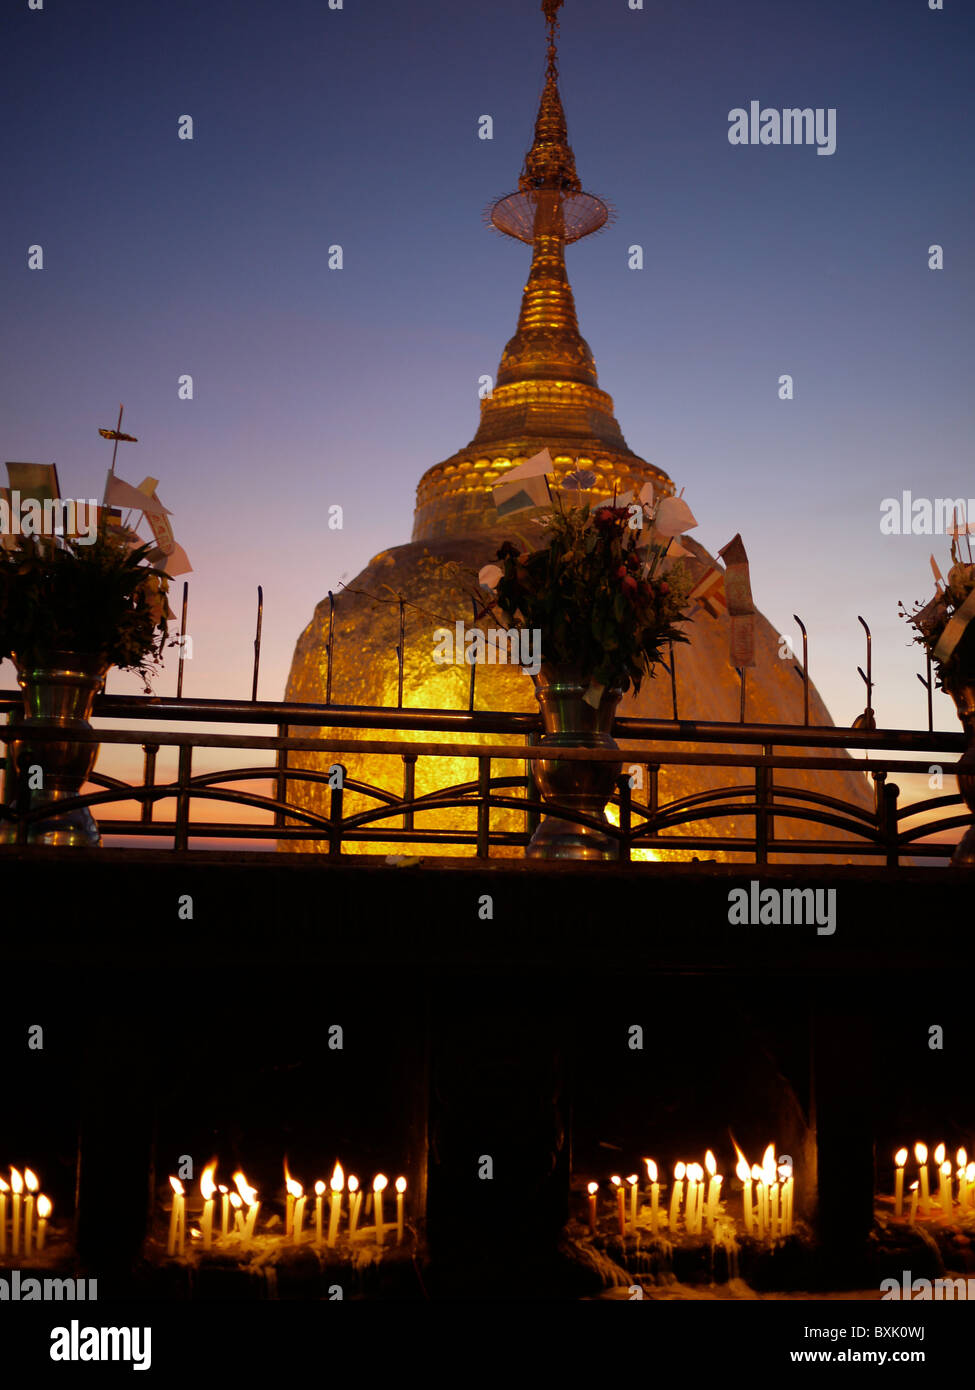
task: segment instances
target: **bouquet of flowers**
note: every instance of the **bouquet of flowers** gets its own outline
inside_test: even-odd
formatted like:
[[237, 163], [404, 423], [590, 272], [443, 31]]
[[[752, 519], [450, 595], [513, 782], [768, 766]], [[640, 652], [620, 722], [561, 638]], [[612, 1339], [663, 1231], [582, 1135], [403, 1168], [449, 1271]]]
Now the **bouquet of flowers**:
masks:
[[[637, 502], [567, 505], [556, 492], [554, 511], [537, 519], [544, 544], [527, 552], [506, 540], [497, 551], [498, 564], [485, 565], [477, 579], [493, 596], [483, 611], [491, 613], [504, 625], [539, 630], [544, 663], [567, 665], [586, 674], [590, 681], [585, 700], [596, 707], [606, 687], [639, 690], [644, 675], [652, 676], [666, 644], [688, 641], [680, 629], [691, 581], [677, 556], [686, 554], [676, 538], [697, 524], [683, 498], [665, 497], [654, 503], [652, 485], [645, 485]], [[565, 479], [579, 490], [595, 482], [595, 475], [579, 474]]]
[[148, 676], [156, 674], [168, 636], [168, 620], [173, 618], [167, 602], [168, 578], [163, 570], [154, 568], [147, 559], [154, 546], [140, 543], [137, 535], [101, 513], [96, 537], [89, 541], [54, 536], [22, 535], [0, 549], [0, 659], [11, 657], [21, 666], [32, 664], [55, 650], [102, 656], [107, 664], [140, 673], [146, 693], [152, 693]]
[[975, 628], [970, 625], [975, 612], [975, 569], [969, 544], [967, 562], [962, 560], [957, 535], [952, 539], [951, 552], [952, 566], [945, 580], [933, 559], [932, 564], [935, 574], [936, 592], [931, 600], [910, 610], [899, 604], [899, 613], [915, 630], [914, 641], [923, 646], [934, 662], [938, 686], [945, 689], [975, 677]]

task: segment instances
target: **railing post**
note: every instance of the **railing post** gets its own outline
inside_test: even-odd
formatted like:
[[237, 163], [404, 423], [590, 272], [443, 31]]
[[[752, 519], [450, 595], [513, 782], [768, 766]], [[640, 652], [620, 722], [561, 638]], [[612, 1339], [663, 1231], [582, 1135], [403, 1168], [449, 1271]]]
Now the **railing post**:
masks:
[[897, 784], [888, 783], [884, 790], [884, 808], [885, 838], [887, 847], [886, 866], [895, 868], [899, 866], [899, 851], [898, 806], [899, 788]]
[[764, 865], [768, 863], [768, 777], [769, 769], [763, 766], [755, 767], [755, 796], [756, 800], [755, 821], [755, 863]]
[[329, 831], [329, 856], [336, 856], [341, 855], [342, 830], [341, 823], [343, 816], [344, 786], [347, 770], [343, 764], [332, 764], [331, 770], [337, 767], [340, 771], [340, 786], [331, 788], [329, 817], [332, 824]]
[[179, 750], [177, 782], [178, 787], [176, 820], [174, 838], [174, 851], [186, 850], [188, 843], [189, 809], [189, 789], [191, 778], [192, 756], [192, 746], [184, 743]]
[[619, 827], [621, 834], [619, 846], [619, 860], [628, 863], [631, 859], [631, 836], [632, 832], [631, 817], [631, 787], [629, 775], [624, 774], [617, 779], [617, 788], [620, 796], [619, 819]]
[[[774, 769], [770, 767], [765, 770], [767, 774], [765, 783], [767, 808], [766, 825], [766, 846], [774, 842], [775, 838], [774, 795]], [[774, 752], [774, 746], [766, 743], [763, 747], [763, 755], [772, 760]]]
[[[404, 767], [403, 790], [403, 802], [411, 803], [415, 797], [415, 768], [417, 760], [417, 754], [405, 753], [402, 756]], [[404, 811], [403, 820], [403, 829], [409, 831], [414, 830], [414, 810], [410, 807]]]
[[478, 793], [477, 816], [477, 858], [488, 858], [490, 853], [490, 808], [489, 804], [491, 773], [491, 757], [478, 757]]
[[[526, 759], [524, 764], [526, 780], [526, 794], [530, 800], [539, 800], [541, 793], [535, 776], [534, 765], [534, 760]], [[528, 836], [532, 836], [540, 823], [541, 815], [537, 810], [527, 809], [525, 815], [525, 832]], [[525, 738], [526, 746], [534, 746], [538, 740], [536, 735], [529, 733]]]
[[[288, 750], [284, 748], [279, 748], [276, 753], [275, 766], [278, 774], [275, 780], [275, 798], [278, 803], [287, 802], [288, 780], [285, 774], [288, 768]], [[273, 823], [275, 828], [281, 828], [285, 826], [286, 820], [283, 809], [275, 809]], [[288, 736], [288, 725], [278, 723], [277, 728], [278, 738], [283, 739]]]
[[[144, 763], [143, 782], [146, 790], [154, 789], [155, 781], [156, 761], [159, 749], [159, 744], [153, 743], [147, 743], [143, 745], [144, 751]], [[152, 822], [154, 806], [154, 799], [148, 796], [142, 802], [140, 822], [147, 825]]]

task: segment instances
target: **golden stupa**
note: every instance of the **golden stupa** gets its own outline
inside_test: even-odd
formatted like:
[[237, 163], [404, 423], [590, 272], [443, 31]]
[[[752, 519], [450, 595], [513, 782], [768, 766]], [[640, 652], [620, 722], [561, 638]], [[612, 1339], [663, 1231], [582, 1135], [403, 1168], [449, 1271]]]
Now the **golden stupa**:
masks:
[[[593, 354], [580, 332], [565, 263], [565, 245], [601, 229], [611, 215], [605, 203], [581, 190], [559, 91], [555, 32], [561, 0], [542, 0], [548, 27], [547, 73], [532, 142], [516, 192], [494, 202], [489, 215], [494, 228], [533, 247], [516, 333], [504, 349], [493, 392], [482, 401], [480, 426], [469, 445], [429, 469], [419, 482], [412, 542], [381, 552], [334, 601], [323, 600], [297, 642], [285, 699], [320, 704], [325, 698], [330, 617], [333, 624], [332, 704], [395, 707], [398, 699], [400, 621], [405, 619], [403, 705], [410, 709], [467, 710], [470, 670], [466, 665], [443, 666], [433, 662], [434, 630], [472, 620], [471, 598], [462, 576], [494, 560], [500, 540], [513, 537], [528, 549], [533, 540], [530, 515], [499, 523], [491, 492], [506, 473], [548, 447], [556, 469], [552, 485], [576, 468], [597, 474], [594, 499], [640, 489], [649, 479], [658, 495], [675, 491], [668, 474], [630, 451], [614, 416], [612, 398], [599, 388]], [[690, 645], [676, 649], [681, 720], [738, 720], [741, 682], [729, 659], [728, 619], [702, 615], [689, 627]], [[803, 691], [792, 662], [780, 659], [780, 635], [759, 613], [755, 620], [755, 667], [748, 677], [746, 720], [757, 723], [802, 723]], [[347, 768], [344, 815], [376, 808], [376, 800], [353, 789], [356, 781], [400, 796], [404, 786], [404, 763], [400, 755], [295, 754], [290, 765], [325, 772], [336, 761]], [[476, 710], [537, 711], [532, 683], [517, 666], [479, 665], [476, 672]], [[754, 779], [748, 770], [694, 767], [660, 771], [660, 802]], [[420, 757], [413, 768], [417, 796], [477, 779], [475, 760]], [[865, 775], [854, 773], [790, 773], [788, 784], [871, 806], [872, 795]], [[672, 718], [671, 682], [665, 673], [624, 697], [618, 712], [625, 717]], [[696, 823], [684, 833], [715, 838], [707, 857], [726, 861], [741, 857], [721, 850], [721, 838], [752, 835], [753, 818], [744, 816]], [[450, 825], [474, 833], [473, 811], [417, 812], [415, 827], [429, 829]], [[327, 815], [331, 793], [327, 783], [295, 783], [292, 796], [311, 811]], [[839, 831], [777, 816], [778, 838], [845, 838]], [[524, 739], [441, 732], [404, 735], [406, 741], [522, 744]], [[423, 854], [424, 846], [375, 842], [345, 845], [343, 852]], [[503, 809], [492, 814], [492, 830], [524, 830], [525, 816]], [[809, 723], [830, 726], [830, 715], [814, 688], [809, 689]], [[690, 859], [691, 850], [641, 851], [639, 858]], [[524, 762], [495, 763], [494, 776], [523, 776]], [[712, 562], [702, 546], [684, 536], [701, 568]], [[474, 846], [435, 846], [433, 854], [474, 854]], [[325, 845], [284, 840], [280, 848], [315, 851]], [[328, 731], [295, 727], [292, 733], [329, 737]], [[659, 751], [672, 754], [691, 745], [667, 743]], [[330, 737], [355, 738], [355, 729], [339, 729]], [[838, 845], [836, 861], [857, 862]], [[522, 853], [502, 846], [491, 854]], [[388, 741], [393, 736], [384, 731], [370, 736]]]

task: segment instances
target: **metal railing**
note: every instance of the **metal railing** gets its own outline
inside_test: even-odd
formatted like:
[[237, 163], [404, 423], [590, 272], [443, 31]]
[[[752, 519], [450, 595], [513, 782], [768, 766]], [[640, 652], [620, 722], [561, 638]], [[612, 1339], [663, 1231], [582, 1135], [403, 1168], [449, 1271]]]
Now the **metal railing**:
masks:
[[[143, 746], [142, 781], [127, 782], [94, 770], [89, 781], [96, 789], [59, 806], [64, 813], [82, 805], [96, 811], [133, 803], [134, 819], [98, 819], [103, 837], [162, 837], [178, 852], [195, 840], [310, 841], [335, 856], [351, 845], [394, 844], [467, 847], [480, 859], [525, 848], [541, 814], [549, 812], [579, 824], [597, 825], [578, 811], [542, 801], [532, 771], [533, 761], [553, 754], [532, 743], [542, 732], [538, 714], [108, 696], [95, 701], [95, 719], [267, 726], [261, 734], [109, 728], [78, 736], [105, 746]], [[859, 857], [896, 867], [903, 858], [945, 860], [955, 842], [932, 838], [968, 827], [972, 820], [957, 792], [903, 804], [891, 772], [929, 773], [935, 761], [947, 774], [966, 746], [964, 734], [620, 718], [613, 729], [619, 752], [560, 748], [557, 758], [609, 761], [643, 769], [641, 796], [635, 796], [630, 774], [620, 777], [610, 802], [619, 825], [609, 827], [626, 861], [639, 851], [720, 851], [762, 865], [772, 857]], [[661, 773], [697, 766], [743, 770], [748, 779], [665, 800], [661, 794]], [[858, 801], [789, 784], [789, 773], [800, 770], [869, 773], [873, 797]], [[416, 765], [419, 758], [475, 759], [477, 777], [422, 794], [416, 792]], [[400, 758], [403, 782], [398, 792], [346, 776], [340, 756]], [[27, 843], [30, 826], [51, 812], [29, 808], [27, 790], [10, 787], [0, 808], [0, 820], [16, 825], [17, 844]], [[194, 772], [194, 754], [220, 749], [273, 755], [273, 762]], [[265, 822], [201, 819], [197, 808], [207, 802], [265, 815]], [[327, 814], [313, 810], [293, 794], [297, 783], [329, 786]], [[519, 743], [454, 743], [423, 740], [436, 733], [515, 737]], [[289, 763], [294, 753], [326, 753], [343, 775]], [[177, 750], [176, 778], [159, 781], [156, 758], [163, 747]], [[713, 827], [742, 816], [752, 822], [751, 835], [715, 836]], [[782, 827], [828, 827], [843, 838], [784, 836]], [[474, 823], [427, 827], [416, 822], [434, 811]], [[523, 830], [492, 826], [493, 813], [521, 812]], [[21, 698], [14, 692], [0, 692], [0, 711], [17, 716]], [[304, 737], [295, 728], [341, 729], [344, 737]], [[31, 727], [31, 740], [64, 740], [64, 732]], [[348, 811], [350, 792], [367, 801], [366, 809]], [[0, 726], [0, 737], [9, 742], [18, 735], [17, 725]], [[666, 751], [675, 742], [701, 745], [698, 751]], [[247, 788], [255, 782], [270, 782], [270, 796]], [[365, 738], [366, 731], [393, 733], [393, 739]], [[850, 748], [870, 753], [868, 758], [845, 756]]]

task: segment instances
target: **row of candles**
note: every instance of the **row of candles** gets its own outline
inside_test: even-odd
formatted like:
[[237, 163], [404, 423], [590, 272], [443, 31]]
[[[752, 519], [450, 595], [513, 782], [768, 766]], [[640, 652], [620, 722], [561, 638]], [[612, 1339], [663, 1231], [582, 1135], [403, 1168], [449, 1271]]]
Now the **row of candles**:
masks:
[[[22, 1174], [17, 1168], [10, 1168], [10, 1183], [0, 1177], [0, 1255], [11, 1255], [28, 1257], [44, 1249], [48, 1221], [53, 1210], [51, 1200], [39, 1190], [40, 1182], [33, 1170], [27, 1167]], [[8, 1193], [11, 1207], [10, 1234], [8, 1243], [7, 1218]], [[35, 1232], [35, 1209], [37, 1221]]]
[[[346, 1235], [351, 1239], [374, 1237], [378, 1246], [383, 1246], [386, 1235], [384, 1195], [389, 1179], [381, 1172], [373, 1178], [371, 1196], [374, 1219], [371, 1225], [360, 1228], [360, 1215], [364, 1194], [354, 1173], [346, 1177], [341, 1164], [337, 1162], [328, 1186], [320, 1180], [314, 1184], [314, 1204], [309, 1210], [309, 1197], [302, 1184], [292, 1177], [285, 1163], [286, 1209], [284, 1240], [295, 1245], [312, 1243], [319, 1249], [336, 1245], [342, 1223], [345, 1195], [348, 1191]], [[217, 1163], [213, 1162], [204, 1169], [199, 1184], [203, 1205], [198, 1235], [204, 1251], [210, 1251], [215, 1243], [243, 1250], [250, 1248], [256, 1233], [256, 1223], [261, 1204], [257, 1189], [250, 1184], [241, 1170], [232, 1175], [233, 1189], [216, 1182]], [[185, 1253], [187, 1193], [181, 1179], [171, 1176], [169, 1181], [173, 1194], [167, 1248], [169, 1256]], [[396, 1179], [396, 1244], [403, 1242], [406, 1178]], [[325, 1196], [328, 1200], [327, 1231], [323, 1223]], [[217, 1215], [217, 1198], [219, 1198], [219, 1232], [215, 1230]]]
[[[931, 1196], [927, 1146], [918, 1140], [913, 1150], [918, 1167], [918, 1177], [911, 1185], [909, 1224], [914, 1225], [919, 1211], [923, 1218], [931, 1217]], [[947, 1221], [954, 1219], [953, 1165], [947, 1157], [945, 1143], [939, 1143], [932, 1153], [939, 1181], [938, 1200], [942, 1218]], [[969, 1162], [966, 1149], [962, 1147], [956, 1153], [958, 1191], [957, 1198], [959, 1213], [971, 1212], [975, 1215], [975, 1162]], [[904, 1186], [905, 1168], [908, 1158], [908, 1148], [902, 1147], [895, 1154], [895, 1217], [900, 1218], [904, 1216]]]
[[[749, 1165], [742, 1151], [735, 1145], [738, 1159], [735, 1173], [742, 1184], [742, 1212], [746, 1236], [774, 1241], [794, 1233], [794, 1178], [791, 1159], [776, 1160], [774, 1144], [768, 1144], [761, 1164]], [[673, 1171], [674, 1179], [669, 1191], [667, 1226], [671, 1239], [677, 1233], [682, 1218], [685, 1235], [713, 1234], [721, 1212], [723, 1175], [718, 1172], [715, 1154], [710, 1149], [706, 1152], [704, 1164], [677, 1162]], [[624, 1179], [616, 1174], [609, 1179], [615, 1191], [620, 1235], [636, 1234], [640, 1210], [640, 1179], [637, 1173]], [[645, 1159], [649, 1189], [649, 1228], [652, 1236], [659, 1234], [663, 1224], [658, 1167], [654, 1159]], [[597, 1227], [597, 1203], [599, 1184], [591, 1181], [588, 1185], [590, 1234], [595, 1234]]]

